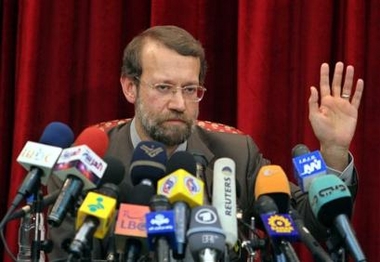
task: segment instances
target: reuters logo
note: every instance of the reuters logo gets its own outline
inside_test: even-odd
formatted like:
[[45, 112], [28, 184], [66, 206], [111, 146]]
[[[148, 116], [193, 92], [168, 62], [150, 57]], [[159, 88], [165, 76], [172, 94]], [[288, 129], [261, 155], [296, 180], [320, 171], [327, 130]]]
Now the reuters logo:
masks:
[[282, 216], [278, 215], [274, 215], [270, 217], [269, 216], [268, 223], [272, 230], [278, 233], [290, 233], [295, 230], [294, 229], [289, 220], [286, 218]]

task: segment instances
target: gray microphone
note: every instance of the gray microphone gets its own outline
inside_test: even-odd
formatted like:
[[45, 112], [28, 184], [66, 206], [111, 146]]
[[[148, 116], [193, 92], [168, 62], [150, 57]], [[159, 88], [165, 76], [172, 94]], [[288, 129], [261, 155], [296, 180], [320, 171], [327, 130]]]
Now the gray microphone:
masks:
[[192, 209], [191, 216], [190, 225], [189, 229], [187, 233], [189, 249], [195, 262], [215, 262], [220, 260], [224, 256], [225, 248], [225, 243], [226, 237], [220, 223], [216, 208], [212, 206], [199, 206]]

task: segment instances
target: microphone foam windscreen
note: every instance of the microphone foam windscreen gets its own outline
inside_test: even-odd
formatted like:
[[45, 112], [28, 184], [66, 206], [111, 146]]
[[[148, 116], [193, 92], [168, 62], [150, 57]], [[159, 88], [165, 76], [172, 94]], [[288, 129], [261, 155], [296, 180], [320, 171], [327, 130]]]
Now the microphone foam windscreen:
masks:
[[267, 166], [262, 166], [258, 173], [255, 184], [255, 199], [264, 194], [279, 193], [284, 193], [290, 196], [290, 188], [288, 179], [285, 173], [281, 167], [277, 165], [265, 165]]
[[176, 152], [171, 156], [167, 162], [166, 169], [166, 173], [169, 174], [179, 169], [183, 169], [195, 176], [196, 174], [196, 162], [194, 156], [190, 153], [186, 151], [179, 151], [177, 152]]
[[331, 175], [326, 175], [315, 178], [312, 182], [309, 189], [309, 202], [312, 210], [314, 214], [322, 224], [329, 227], [333, 222], [336, 217], [341, 214], [351, 217], [352, 209], [353, 207], [351, 195], [348, 188], [341, 179], [335, 175], [329, 174]]
[[255, 199], [257, 200], [260, 196], [265, 195], [269, 195], [273, 199], [276, 204], [278, 208], [280, 213], [287, 213], [290, 203], [290, 187], [288, 179], [285, 173], [281, 167], [277, 165], [265, 165], [267, 166], [262, 166], [258, 173], [255, 183]]
[[56, 146], [61, 148], [65, 148], [70, 147], [74, 140], [74, 136], [73, 132], [70, 127], [69, 128], [66, 124], [59, 122], [52, 122], [46, 126], [39, 140], [40, 143], [48, 145]]
[[192, 154], [196, 162], [197, 163], [198, 163], [205, 167], [208, 165], [208, 162], [206, 158], [202, 153], [198, 152], [192, 152]]
[[255, 211], [258, 215], [259, 214], [278, 213], [279, 211], [277, 206], [272, 198], [266, 195], [262, 195], [255, 201], [254, 206]]
[[104, 173], [100, 183], [102, 184], [107, 183], [111, 183], [116, 185], [120, 184], [123, 179], [125, 175], [125, 167], [122, 162], [118, 159], [114, 157], [110, 156], [106, 156], [102, 159], [107, 163], [107, 167]]
[[109, 141], [109, 139], [106, 133], [100, 129], [96, 127], [88, 127], [81, 132], [77, 138], [74, 143], [76, 146], [85, 145], [87, 146], [100, 157], [104, 156], [108, 147]]
[[139, 184], [132, 188], [132, 190], [130, 192], [129, 204], [141, 205], [148, 206], [150, 205], [150, 201], [151, 199], [156, 193], [155, 189], [152, 187], [141, 184]]
[[130, 170], [130, 174], [133, 186], [139, 184], [142, 180], [147, 179], [151, 181], [156, 185], [157, 181], [161, 178], [166, 174], [166, 170], [167, 158], [165, 147], [163, 144], [155, 141], [141, 141], [136, 147], [133, 153], [131, 161]]
[[297, 144], [297, 145], [293, 147], [292, 152], [292, 156], [293, 158], [303, 155], [310, 153], [310, 151], [308, 147], [306, 145], [302, 144]]

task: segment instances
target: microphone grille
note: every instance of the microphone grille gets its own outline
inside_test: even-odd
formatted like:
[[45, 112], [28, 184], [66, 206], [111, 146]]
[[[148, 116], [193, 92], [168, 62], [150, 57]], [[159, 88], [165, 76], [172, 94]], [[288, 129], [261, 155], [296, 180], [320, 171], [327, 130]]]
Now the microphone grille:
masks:
[[64, 148], [70, 147], [74, 140], [74, 136], [73, 132], [70, 127], [69, 128], [66, 124], [59, 122], [52, 122], [46, 126], [39, 140], [40, 143], [59, 147]]
[[166, 166], [166, 173], [169, 174], [179, 169], [183, 169], [195, 176], [196, 174], [196, 162], [194, 156], [190, 153], [186, 151], [178, 151], [173, 154], [169, 159]]
[[136, 147], [133, 153], [130, 168], [130, 174], [133, 186], [139, 184], [141, 181], [146, 179], [151, 181], [155, 185], [159, 179], [163, 177], [166, 173], [167, 156], [166, 153], [165, 146], [161, 143], [154, 141], [141, 141]]

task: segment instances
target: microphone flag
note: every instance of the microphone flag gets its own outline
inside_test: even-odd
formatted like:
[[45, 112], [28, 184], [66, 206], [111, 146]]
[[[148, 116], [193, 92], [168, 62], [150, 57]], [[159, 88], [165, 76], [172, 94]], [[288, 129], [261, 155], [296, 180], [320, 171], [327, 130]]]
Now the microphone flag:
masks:
[[100, 222], [95, 232], [94, 237], [100, 239], [104, 238], [107, 233], [116, 211], [117, 199], [93, 192], [89, 192], [78, 210], [76, 222], [76, 229], [78, 230], [82, 225], [84, 221], [87, 216], [92, 216], [98, 218], [99, 222]]
[[298, 233], [295, 227], [294, 221], [293, 220], [289, 214], [281, 214], [276, 213], [272, 214], [264, 214], [260, 215], [266, 230], [268, 234], [274, 241], [278, 241], [284, 239], [293, 242], [298, 240]]

